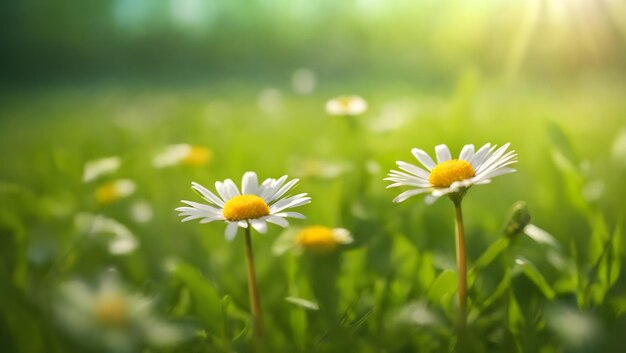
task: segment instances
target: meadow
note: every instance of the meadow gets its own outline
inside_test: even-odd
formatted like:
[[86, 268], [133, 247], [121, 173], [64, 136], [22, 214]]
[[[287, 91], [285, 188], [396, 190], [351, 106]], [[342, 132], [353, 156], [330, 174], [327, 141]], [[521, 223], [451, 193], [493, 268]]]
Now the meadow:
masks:
[[[117, 0], [94, 2], [79, 0], [4, 1], [0, 6], [0, 238], [0, 353], [338, 352], [527, 352], [532, 353], [623, 352], [626, 312], [624, 201], [626, 194], [626, 5], [610, 0], [445, 1], [311, 0]], [[404, 191], [434, 187], [432, 191], [393, 203]], [[487, 144], [507, 147], [511, 154], [479, 148]], [[495, 164], [497, 173], [490, 184], [480, 184]], [[447, 190], [453, 191], [430, 205], [425, 201]], [[247, 192], [237, 196], [229, 180]], [[450, 150], [455, 161], [447, 161], [444, 143]], [[396, 161], [425, 166], [426, 171]]]
[[[620, 78], [588, 77], [547, 86], [540, 82], [498, 81], [484, 77], [478, 68], [463, 70], [450, 84], [438, 85], [368, 77], [336, 80], [321, 75], [312, 94], [298, 94], [291, 85], [290, 72], [269, 81], [235, 78], [179, 83], [122, 83], [78, 84], [5, 92], [1, 108], [0, 237], [0, 335], [4, 352], [138, 351], [149, 352], [218, 352], [225, 351], [312, 352], [442, 352], [453, 351], [500, 352], [619, 352], [626, 323], [626, 292], [623, 225], [626, 165], [624, 83]], [[398, 160], [416, 163], [409, 150], [415, 146], [432, 153], [435, 145], [445, 142], [456, 156], [464, 144], [509, 143], [518, 153], [517, 172], [495, 178], [491, 184], [472, 187], [465, 198], [464, 211], [469, 267], [468, 331], [461, 347], [456, 326], [456, 279], [453, 205], [445, 198], [427, 206], [419, 195], [397, 205], [390, 201], [400, 192], [383, 180]], [[230, 178], [238, 184], [245, 171], [255, 171], [261, 180], [286, 175], [301, 179], [293, 193], [307, 192], [312, 202], [295, 210], [307, 217], [293, 220], [286, 230], [270, 224], [267, 234], [252, 234], [265, 332], [262, 340], [255, 339], [249, 302], [242, 230], [231, 243], [224, 238], [224, 223], [182, 223], [174, 210], [184, 200], [202, 201], [190, 188], [192, 180], [212, 190], [214, 182]], [[282, 246], [295, 232], [312, 225], [347, 228], [354, 241], [323, 253]], [[368, 111], [357, 117], [330, 116], [323, 110], [327, 100], [339, 94], [359, 94], [368, 101]], [[190, 144], [203, 150], [197, 161], [156, 167], [153, 159], [171, 144]], [[108, 284], [113, 293], [126, 293], [118, 304], [90, 309], [86, 293], [106, 290]], [[86, 163], [106, 157], [116, 157], [120, 166], [85, 181]], [[107, 197], [100, 188], [122, 178], [135, 185], [127, 195]], [[91, 317], [104, 309], [104, 322]], [[141, 311], [130, 304], [142, 297]], [[524, 234], [531, 227], [542, 237]]]

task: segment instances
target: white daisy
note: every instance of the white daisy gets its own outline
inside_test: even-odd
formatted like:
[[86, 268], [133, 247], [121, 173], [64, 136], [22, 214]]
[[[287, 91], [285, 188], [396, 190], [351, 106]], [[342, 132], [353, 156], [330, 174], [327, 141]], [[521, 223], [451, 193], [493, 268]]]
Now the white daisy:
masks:
[[393, 201], [401, 202], [412, 196], [425, 193], [430, 193], [425, 199], [427, 203], [432, 203], [440, 197], [449, 194], [465, 191], [473, 185], [488, 184], [493, 177], [516, 171], [508, 166], [516, 162], [517, 153], [513, 150], [507, 152], [509, 142], [499, 148], [488, 143], [476, 151], [473, 144], [469, 144], [464, 146], [458, 159], [452, 159], [449, 148], [444, 144], [435, 146], [437, 161], [436, 164], [427, 153], [417, 148], [412, 149], [412, 153], [415, 157], [426, 169], [401, 161], [397, 161], [397, 165], [402, 171], [391, 170], [386, 180], [394, 182], [387, 187], [410, 186], [414, 188], [398, 195]]
[[74, 219], [75, 226], [80, 233], [90, 236], [100, 236], [108, 241], [108, 250], [113, 255], [123, 255], [134, 251], [139, 245], [135, 235], [123, 224], [114, 219], [99, 215], [81, 212], [76, 215]]
[[285, 175], [278, 179], [268, 178], [259, 185], [256, 173], [252, 172], [247, 172], [243, 174], [241, 192], [230, 178], [214, 184], [219, 197], [198, 183], [192, 182], [192, 188], [200, 194], [210, 204], [204, 204], [183, 200], [181, 201], [190, 207], [182, 207], [176, 208], [184, 218], [182, 222], [200, 218], [200, 223], [209, 223], [215, 221], [225, 221], [227, 225], [225, 235], [228, 240], [234, 239], [238, 227], [246, 228], [250, 226], [260, 233], [266, 233], [267, 227], [267, 222], [276, 224], [283, 227], [288, 227], [286, 217], [305, 218], [302, 214], [295, 212], [286, 212], [287, 209], [304, 205], [310, 203], [310, 197], [303, 193], [288, 197], [283, 197], [299, 180], [295, 179], [285, 182], [289, 176]]
[[342, 228], [334, 228], [318, 225], [314, 225], [298, 229], [294, 229], [286, 230], [282, 235], [277, 238], [275, 243], [272, 248], [274, 254], [281, 255], [292, 248], [298, 253], [305, 251], [318, 254], [325, 254], [330, 253], [339, 247], [339, 246], [352, 243], [354, 240], [349, 230]]
[[106, 272], [95, 286], [91, 286], [81, 280], [72, 280], [62, 284], [53, 298], [52, 306], [59, 325], [64, 330], [82, 346], [95, 348], [109, 352], [133, 352], [144, 351], [145, 346], [170, 346], [181, 342], [185, 337], [185, 332], [179, 327], [161, 318], [156, 312], [153, 300], [138, 293], [132, 292], [124, 286], [114, 272]]
[[354, 116], [362, 114], [367, 110], [368, 106], [366, 101], [362, 97], [355, 95], [351, 95], [349, 96], [340, 96], [332, 99], [327, 102], [326, 107], [326, 112], [331, 115], [342, 116]]
[[323, 226], [310, 226], [302, 229], [297, 235], [295, 240], [297, 245], [306, 250], [319, 253], [327, 253], [332, 251], [342, 244], [349, 244], [353, 242], [353, 238], [348, 230], [343, 228], [331, 228]]
[[98, 187], [95, 192], [95, 197], [97, 201], [101, 204], [109, 204], [123, 198], [127, 197], [131, 195], [135, 192], [136, 188], [136, 184], [132, 180], [126, 179], [118, 179], [106, 183]]
[[186, 144], [175, 144], [168, 146], [160, 153], [153, 158], [152, 163], [155, 168], [162, 168], [169, 167], [181, 164], [192, 166], [201, 166], [207, 163], [212, 158], [212, 151], [205, 147]]

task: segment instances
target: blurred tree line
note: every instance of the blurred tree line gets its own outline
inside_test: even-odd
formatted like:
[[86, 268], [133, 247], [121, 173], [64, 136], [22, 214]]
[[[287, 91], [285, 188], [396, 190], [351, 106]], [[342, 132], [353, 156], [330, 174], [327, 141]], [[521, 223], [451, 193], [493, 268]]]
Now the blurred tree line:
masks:
[[625, 60], [626, 20], [626, 5], [616, 1], [555, 1], [533, 0], [518, 2], [495, 0], [464, 2], [435, 0], [387, 2], [378, 0], [316, 1], [294, 0], [117, 0], [95, 1], [73, 0], [22, 0], [3, 2], [0, 6], [2, 33], [0, 39], [2, 80], [38, 80], [57, 77], [77, 77], [95, 75], [137, 76], [148, 75], [194, 76], [236, 73], [258, 76], [287, 68], [309, 67], [321, 73], [341, 77], [345, 75], [380, 74], [420, 79], [454, 77], [465, 67], [474, 66], [498, 75], [515, 75], [521, 67], [542, 78], [547, 74], [562, 77], [597, 70], [623, 69]]

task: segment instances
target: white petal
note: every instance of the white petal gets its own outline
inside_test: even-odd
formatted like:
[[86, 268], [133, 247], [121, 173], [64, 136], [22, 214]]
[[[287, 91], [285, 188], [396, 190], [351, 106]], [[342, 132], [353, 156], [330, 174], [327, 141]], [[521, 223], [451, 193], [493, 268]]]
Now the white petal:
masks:
[[422, 150], [417, 148], [413, 148], [411, 151], [415, 158], [430, 171], [431, 169], [435, 167], [435, 164], [431, 157], [425, 152]]
[[197, 214], [202, 213], [202, 211], [192, 207], [178, 207], [174, 210], [183, 213], [190, 213]]
[[262, 218], [258, 218], [260, 219], [253, 219], [249, 220], [251, 226], [258, 232], [264, 235], [267, 231], [267, 225], [266, 221]]
[[271, 202], [281, 197], [282, 196], [292, 188], [299, 180], [300, 179], [293, 179], [286, 184], [281, 188], [273, 195], [270, 196], [269, 202]]
[[271, 216], [267, 216], [266, 221], [280, 226], [284, 228], [285, 228], [289, 226], [289, 222], [283, 218], [277, 215], [269, 215]]
[[490, 171], [510, 164], [516, 163], [517, 161], [516, 159], [517, 155], [515, 151], [510, 151], [502, 156], [496, 155], [495, 154], [482, 164], [476, 171], [477, 174]]
[[480, 148], [469, 161], [473, 168], [476, 170], [480, 167], [487, 157], [489, 152], [490, 145], [491, 144], [487, 143]]
[[351, 235], [350, 231], [344, 228], [335, 228], [332, 230], [333, 236], [333, 237], [337, 243], [344, 244], [349, 244], [353, 242], [353, 239]]
[[468, 144], [464, 146], [460, 154], [459, 159], [468, 161], [473, 157], [474, 153], [474, 145], [472, 144]]
[[516, 170], [512, 168], [505, 167], [503, 168], [497, 169], [483, 175], [478, 176], [481, 179], [487, 179], [506, 174], [515, 172]]
[[466, 188], [474, 184], [474, 178], [469, 178], [471, 179], [460, 180], [462, 181], [456, 181], [451, 184], [448, 189], [449, 189], [449, 193], [457, 192], [458, 191], [462, 188]]
[[[418, 178], [416, 175], [411, 174], [399, 171], [394, 170], [390, 170], [389, 174], [387, 174], [391, 177], [400, 177], [408, 179], [411, 179]], [[424, 178], [419, 178], [421, 179], [423, 179]]]
[[231, 199], [231, 197], [230, 197], [226, 187], [223, 182], [217, 181], [215, 183], [215, 188], [222, 199], [222, 200], [227, 201]]
[[218, 209], [214, 207], [208, 205], [186, 200], [182, 200], [180, 201], [196, 209], [208, 212], [214, 214], [221, 214], [221, 210]]
[[385, 180], [396, 182], [386, 187], [388, 188], [405, 185], [405, 186], [426, 187], [432, 187], [431, 183], [427, 181], [423, 181], [416, 179], [412, 179], [392, 178], [386, 178]]
[[216, 216], [214, 217], [206, 217], [202, 219], [199, 223], [202, 224], [209, 223], [218, 220], [222, 220], [225, 218]]
[[268, 203], [270, 199], [282, 185], [288, 177], [287, 175], [283, 175], [279, 180], [269, 178], [265, 180], [261, 186], [262, 190], [259, 196], [263, 198]]
[[283, 212], [279, 213], [273, 214], [274, 216], [283, 217], [288, 217], [300, 219], [304, 219], [306, 218], [303, 214], [296, 212]]
[[199, 192], [205, 200], [213, 203], [217, 205], [218, 206], [223, 207], [224, 203], [223, 200], [218, 197], [213, 193], [207, 189], [203, 186], [195, 182], [192, 182], [192, 188]]
[[430, 191], [430, 189], [413, 189], [404, 192], [400, 194], [395, 198], [393, 200], [394, 203], [397, 203], [402, 202], [411, 197], [420, 194], [425, 193]]
[[273, 214], [277, 213], [287, 208], [302, 206], [302, 205], [310, 203], [310, 197], [307, 197], [305, 192], [294, 196], [282, 199], [270, 206], [270, 213]]
[[436, 201], [437, 201], [439, 197], [435, 196], [431, 194], [430, 195], [426, 195], [425, 199], [424, 199], [426, 204], [432, 204]]
[[234, 197], [240, 195], [239, 189], [238, 188], [234, 182], [230, 179], [226, 179], [224, 182], [224, 186], [227, 194], [229, 195], [229, 199]]
[[399, 168], [407, 172], [415, 175], [419, 177], [427, 180], [429, 177], [429, 173], [423, 169], [419, 167], [405, 162], [399, 161], [396, 162]]
[[451, 159], [451, 154], [449, 148], [444, 144], [440, 144], [435, 147], [437, 159], [438, 163], [441, 163], [447, 161]]
[[[485, 162], [484, 162], [476, 168], [477, 173], [478, 172], [486, 168], [487, 168], [497, 162], [502, 156], [510, 145], [510, 143], [507, 143], [499, 148], [491, 155], [487, 158]], [[510, 158], [511, 154], [510, 155], [506, 156]]]
[[258, 183], [258, 179], [256, 173], [249, 171], [245, 173], [244, 174], [242, 178], [242, 192], [243, 194], [252, 195], [257, 195], [258, 189], [259, 188]]
[[432, 191], [432, 196], [439, 197], [449, 194], [451, 191], [451, 189], [449, 188], [439, 188]]
[[227, 225], [225, 232], [225, 236], [228, 241], [232, 241], [234, 238], [237, 232], [238, 226], [237, 227], [237, 222], [229, 222]]
[[423, 178], [415, 175], [409, 174], [402, 172], [391, 170], [389, 174], [388, 173], [389, 177], [384, 180], [399, 181], [406, 181], [421, 182], [430, 183], [427, 178]]
[[505, 155], [501, 156], [495, 155], [492, 156], [475, 171], [479, 173], [487, 169], [493, 169], [498, 168], [502, 166], [517, 162], [517, 153], [514, 151], [508, 151]]
[[[182, 219], [181, 222], [185, 222], [200, 218], [203, 218], [203, 215], [189, 215], [189, 216]], [[184, 214], [182, 214], [178, 216], [184, 216]]]

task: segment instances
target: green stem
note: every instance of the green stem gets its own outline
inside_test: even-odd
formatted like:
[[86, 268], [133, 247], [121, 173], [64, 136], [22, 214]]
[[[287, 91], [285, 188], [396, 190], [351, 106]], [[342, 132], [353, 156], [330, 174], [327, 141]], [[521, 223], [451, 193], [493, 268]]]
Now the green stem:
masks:
[[254, 331], [257, 338], [262, 338], [263, 334], [262, 314], [261, 310], [260, 299], [257, 283], [254, 262], [250, 230], [250, 225], [245, 229], [246, 251], [247, 265], [248, 275], [249, 293], [251, 309], [254, 319]]
[[456, 232], [456, 251], [458, 271], [458, 324], [459, 330], [463, 331], [466, 325], [467, 315], [466, 309], [467, 303], [467, 260], [466, 256], [464, 232], [462, 211], [461, 206], [461, 201], [452, 200], [454, 201], [456, 217], [455, 216]]

